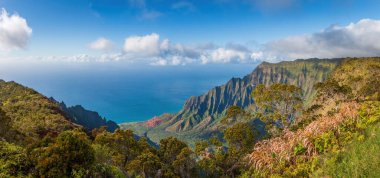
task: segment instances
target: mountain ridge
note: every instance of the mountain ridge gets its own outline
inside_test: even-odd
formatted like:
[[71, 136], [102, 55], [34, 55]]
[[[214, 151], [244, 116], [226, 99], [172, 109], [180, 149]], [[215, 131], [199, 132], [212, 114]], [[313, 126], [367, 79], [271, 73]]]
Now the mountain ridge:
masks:
[[269, 85], [275, 83], [283, 83], [296, 85], [303, 90], [306, 104], [315, 93], [313, 88], [315, 83], [325, 81], [328, 76], [343, 60], [343, 58], [333, 59], [300, 59], [293, 61], [284, 61], [277, 63], [264, 62], [259, 65], [249, 74], [241, 78], [231, 78], [226, 84], [212, 88], [203, 95], [190, 97], [185, 103], [183, 107], [180, 111], [169, 118], [163, 117], [165, 121], [152, 128], [144, 128], [144, 122], [140, 123], [128, 124], [121, 124], [121, 128], [129, 128], [138, 133], [140, 128], [145, 131], [144, 135], [151, 136], [153, 141], [158, 141], [162, 136], [173, 135], [181, 137], [192, 137], [189, 135], [201, 135], [207, 133], [212, 132], [214, 126], [217, 125], [225, 110], [234, 105], [245, 108], [252, 107], [254, 102], [250, 95], [255, 86], [259, 84]]
[[0, 80], [0, 108], [3, 112], [1, 120], [7, 122], [9, 129], [15, 132], [19, 135], [17, 140], [11, 140], [15, 142], [21, 140], [25, 140], [29, 143], [40, 139], [49, 134], [57, 134], [66, 130], [77, 128], [81, 128], [81, 126], [71, 122], [69, 118], [67, 118], [57, 104], [53, 102], [48, 98], [40, 94], [36, 91], [12, 81], [7, 82], [3, 80]]
[[22, 140], [29, 142], [41, 139], [49, 134], [56, 135], [67, 130], [88, 128], [86, 129], [90, 131], [94, 128], [99, 128], [104, 125], [107, 126], [111, 126], [109, 131], [119, 128], [117, 124], [111, 121], [107, 121], [95, 112], [86, 110], [82, 107], [76, 106], [67, 108], [63, 103], [59, 103], [53, 99], [45, 96], [30, 88], [17, 83], [13, 81], [5, 81], [0, 79], [0, 120], [4, 125], [1, 132], [6, 131], [6, 138], [11, 138], [13, 143]]
[[65, 113], [73, 122], [83, 126], [90, 131], [96, 128], [99, 128], [103, 126], [106, 126], [108, 131], [112, 132], [119, 128], [119, 127], [115, 122], [111, 120], [107, 120], [107, 119], [99, 115], [99, 113], [97, 112], [85, 109], [83, 106], [79, 105], [72, 106], [68, 106], [63, 102], [59, 102], [61, 103], [58, 103], [62, 111], [66, 112]]

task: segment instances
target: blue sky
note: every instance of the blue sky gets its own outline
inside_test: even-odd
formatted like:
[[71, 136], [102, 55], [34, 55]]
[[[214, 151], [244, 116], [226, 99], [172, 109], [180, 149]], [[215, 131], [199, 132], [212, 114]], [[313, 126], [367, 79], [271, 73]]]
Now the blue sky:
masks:
[[[154, 65], [184, 65], [192, 63], [206, 64], [211, 63], [245, 63], [255, 60], [291, 60], [296, 58], [319, 57], [373, 56], [379, 54], [380, 47], [373, 44], [364, 44], [358, 39], [370, 39], [374, 36], [379, 36], [380, 2], [375, 0], [230, 0], [214, 0], [206, 1], [202, 0], [188, 1], [162, 0], [0, 0], [0, 7], [4, 8], [7, 18], [15, 16], [25, 20], [26, 24], [12, 23], [16, 27], [6, 30], [0, 27], [0, 35], [5, 36], [7, 44], [3, 44], [0, 53], [0, 58], [4, 59], [18, 60], [24, 58], [60, 61], [100, 61], [116, 60], [138, 62]], [[8, 31], [18, 29], [21, 34], [23, 29], [25, 38], [18, 39], [17, 43], [10, 41], [16, 38], [8, 34], [19, 34]], [[337, 52], [326, 52], [332, 45]], [[355, 51], [348, 47], [349, 43], [354, 43]], [[363, 29], [367, 29], [366, 33], [358, 34]], [[336, 40], [330, 40], [333, 33]], [[25, 26], [31, 29], [31, 33], [26, 30]], [[310, 48], [300, 49], [305, 46], [311, 46]], [[6, 25], [3, 18], [0, 23]]]
[[261, 61], [277, 62], [283, 60], [293, 60], [301, 58], [324, 58], [380, 56], [380, 1], [376, 0], [194, 0], [60, 0], [0, 0], [0, 74], [0, 78], [7, 80], [14, 80], [71, 105], [80, 104], [89, 109], [98, 111], [108, 118], [123, 122], [133, 119], [144, 120], [159, 114], [178, 110], [187, 97], [201, 94], [209, 88], [223, 83], [233, 76], [240, 77], [250, 72]]

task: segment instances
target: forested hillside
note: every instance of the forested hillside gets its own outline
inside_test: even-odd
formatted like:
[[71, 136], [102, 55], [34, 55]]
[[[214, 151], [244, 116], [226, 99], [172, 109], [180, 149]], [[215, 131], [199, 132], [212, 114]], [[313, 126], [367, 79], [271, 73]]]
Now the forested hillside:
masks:
[[64, 116], [58, 105], [52, 102], [46, 97], [33, 90], [34, 89], [27, 88], [14, 82], [6, 82], [2, 80], [0, 82], [0, 101], [1, 103], [0, 108], [3, 112], [2, 120], [3, 119], [7, 120], [8, 128], [18, 132], [20, 137], [24, 140], [38, 140], [50, 133], [57, 134], [65, 130], [68, 130], [81, 127], [80, 126], [72, 123], [68, 118]]
[[102, 126], [108, 126], [110, 131], [112, 131], [118, 128], [117, 124], [111, 121], [107, 121], [99, 116], [97, 113], [86, 110], [82, 107], [78, 106], [74, 107], [68, 107], [57, 102], [53, 99], [44, 96], [34, 90], [21, 85], [15, 82], [6, 82], [0, 79], [0, 103], [1, 101], [0, 109], [8, 119], [10, 128], [18, 132], [20, 137], [27, 138], [33, 140], [42, 138], [48, 134], [57, 134], [63, 131], [83, 127], [87, 128], [90, 131], [95, 128], [99, 128]]
[[[378, 159], [371, 159], [371, 154], [374, 153], [373, 149], [379, 146], [378, 142], [374, 140], [380, 117], [380, 58], [364, 58], [360, 59], [347, 59], [334, 71], [327, 81], [316, 85], [318, 93], [311, 106], [305, 109], [302, 114], [297, 120], [292, 129], [284, 129], [279, 136], [261, 141], [255, 144], [253, 150], [247, 158], [247, 163], [250, 167], [250, 176], [260, 176], [279, 175], [287, 177], [306, 177], [314, 175], [318, 177], [330, 176], [335, 177], [366, 177], [372, 175], [380, 175], [379, 169], [374, 169], [372, 173], [368, 168], [373, 167], [372, 164], [379, 165]], [[359, 148], [368, 149], [367, 151], [353, 152]], [[359, 158], [365, 160], [359, 161], [355, 159]], [[365, 148], [362, 144], [369, 146]], [[350, 172], [355, 174], [346, 174]], [[351, 165], [346, 167], [343, 165]]]

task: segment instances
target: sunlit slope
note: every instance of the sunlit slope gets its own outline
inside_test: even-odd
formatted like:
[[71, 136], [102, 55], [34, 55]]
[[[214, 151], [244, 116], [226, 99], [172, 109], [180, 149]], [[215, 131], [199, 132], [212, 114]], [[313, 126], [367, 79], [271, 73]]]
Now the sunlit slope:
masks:
[[41, 138], [47, 134], [50, 133], [56, 134], [65, 130], [73, 129], [78, 126], [70, 122], [64, 115], [57, 104], [53, 102], [48, 98], [29, 88], [23, 86], [14, 82], [6, 82], [0, 79], [0, 108], [3, 112], [5, 116], [9, 122], [9, 127], [20, 133], [24, 139], [31, 139], [33, 140]]

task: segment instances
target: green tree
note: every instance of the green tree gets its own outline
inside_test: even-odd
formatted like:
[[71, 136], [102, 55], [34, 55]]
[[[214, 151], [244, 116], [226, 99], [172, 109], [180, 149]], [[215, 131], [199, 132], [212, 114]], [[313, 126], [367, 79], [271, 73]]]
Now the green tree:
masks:
[[162, 160], [167, 164], [171, 164], [176, 160], [177, 156], [181, 153], [182, 149], [189, 147], [187, 145], [187, 144], [182, 141], [181, 141], [174, 137], [170, 137], [163, 139], [160, 141], [160, 145], [159, 154]]
[[[199, 161], [197, 161], [197, 172], [200, 177], [233, 177], [239, 174], [243, 165], [242, 158], [253, 145], [253, 141], [251, 142], [249, 141], [247, 142], [240, 138], [244, 138], [245, 134], [240, 135], [242, 132], [239, 131], [240, 134], [233, 134], [231, 133], [240, 129], [236, 128], [246, 128], [244, 127], [239, 127], [242, 125], [247, 125], [243, 123], [239, 123], [234, 129], [228, 129], [228, 135], [229, 141], [228, 148], [222, 145], [221, 141], [216, 139], [215, 137], [206, 141], [201, 141], [196, 143], [195, 151], [198, 157]], [[254, 132], [254, 128], [250, 127], [249, 129], [242, 131]], [[248, 144], [250, 146], [244, 146]], [[234, 138], [238, 136], [239, 138]]]
[[[164, 177], [168, 176], [169, 177], [176, 177], [174, 173], [188, 175], [192, 174], [189, 172], [183, 172], [189, 170], [190, 170], [191, 165], [189, 160], [191, 159], [192, 155], [188, 150], [188, 146], [185, 142], [181, 141], [174, 137], [167, 137], [169, 138], [162, 139], [160, 142], [160, 148], [158, 151], [158, 153], [164, 165], [162, 171], [164, 173], [162, 173]], [[180, 165], [180, 163], [186, 163], [186, 165]]]
[[225, 169], [225, 174], [233, 177], [235, 175], [239, 174], [243, 164], [242, 157], [246, 155], [250, 151], [251, 151], [253, 147], [258, 133], [256, 129], [252, 124], [248, 123], [238, 123], [228, 128], [224, 132], [224, 138], [228, 144], [228, 151], [226, 152], [225, 159], [223, 162]]
[[13, 144], [8, 143], [4, 141], [0, 141], [0, 177], [26, 177], [32, 166], [27, 156], [22, 147], [17, 146]]
[[174, 172], [179, 175], [180, 175], [181, 178], [188, 178], [192, 177], [196, 163], [195, 160], [195, 155], [191, 149], [187, 147], [183, 148], [177, 157], [176, 160], [173, 161]]
[[133, 132], [130, 130], [122, 130], [118, 129], [113, 133], [109, 133], [111, 132], [104, 131], [100, 133], [97, 133], [96, 137], [94, 141], [95, 144], [99, 144], [107, 147], [111, 150], [112, 160], [113, 164], [115, 165], [121, 169], [125, 170], [125, 168], [128, 162], [133, 160], [134, 159], [140, 154], [142, 150], [140, 150], [138, 142], [134, 137]]
[[[113, 134], [104, 129], [99, 129], [97, 130], [93, 130], [93, 136], [95, 136], [94, 144], [99, 145], [101, 149], [97, 149], [100, 153], [105, 152], [102, 150], [108, 150], [105, 157], [100, 154], [97, 157], [101, 160], [102, 165], [112, 165], [114, 170], [116, 168], [122, 171], [125, 176], [135, 175], [148, 177], [153, 175], [153, 172], [157, 172], [158, 170], [157, 166], [148, 166], [144, 169], [140, 169], [137, 164], [151, 164], [151, 160], [154, 160], [158, 154], [158, 150], [149, 145], [146, 138], [140, 138], [138, 141], [137, 139], [131, 130], [125, 130], [117, 129]], [[159, 161], [154, 162], [160, 162], [160, 158]]]
[[352, 90], [349, 86], [345, 85], [340, 85], [339, 82], [333, 79], [328, 79], [327, 81], [318, 83], [315, 86], [315, 87], [317, 91], [317, 98], [319, 101], [320, 102], [324, 102], [328, 99], [340, 100], [344, 100], [348, 99], [352, 97]]
[[227, 125], [233, 124], [240, 120], [246, 119], [250, 119], [251, 117], [249, 113], [247, 112], [242, 108], [238, 106], [232, 106], [227, 109], [226, 114], [222, 119], [221, 122], [222, 124]]
[[148, 178], [155, 177], [158, 173], [159, 169], [163, 166], [158, 156], [150, 151], [146, 150], [135, 159], [130, 162], [127, 166], [127, 168], [132, 176], [140, 176], [144, 178]]
[[248, 123], [238, 123], [228, 128], [224, 131], [224, 137], [227, 142], [229, 146], [229, 148], [234, 148], [238, 150], [251, 150], [253, 146], [255, 139], [256, 133], [255, 128]]
[[303, 103], [302, 98], [302, 90], [294, 85], [280, 84], [274, 84], [267, 87], [264, 85], [258, 85], [252, 93], [255, 103], [258, 108], [258, 115], [267, 125], [272, 126], [277, 122], [281, 123], [282, 127], [289, 128], [294, 122], [296, 117], [302, 110]]
[[12, 127], [11, 120], [1, 108], [0, 109], [0, 140], [3, 139], [9, 142], [14, 143], [21, 141], [21, 137], [20, 133], [13, 129]]
[[91, 170], [90, 169], [91, 175], [91, 177], [116, 177], [120, 178], [127, 177], [124, 173], [123, 170], [113, 165], [112, 155], [113, 151], [112, 149], [106, 146], [98, 144], [92, 144], [92, 147], [94, 151], [95, 155], [95, 159], [94, 164]]
[[41, 147], [38, 147], [32, 150], [32, 159], [33, 157], [35, 162], [38, 177], [42, 176], [47, 177], [60, 177], [83, 176], [87, 175], [87, 172], [91, 167], [94, 161], [94, 152], [91, 146], [90, 140], [88, 139], [87, 135], [83, 132], [72, 130], [74, 131], [66, 131], [59, 134], [57, 138], [53, 139], [46, 139], [41, 142]]

